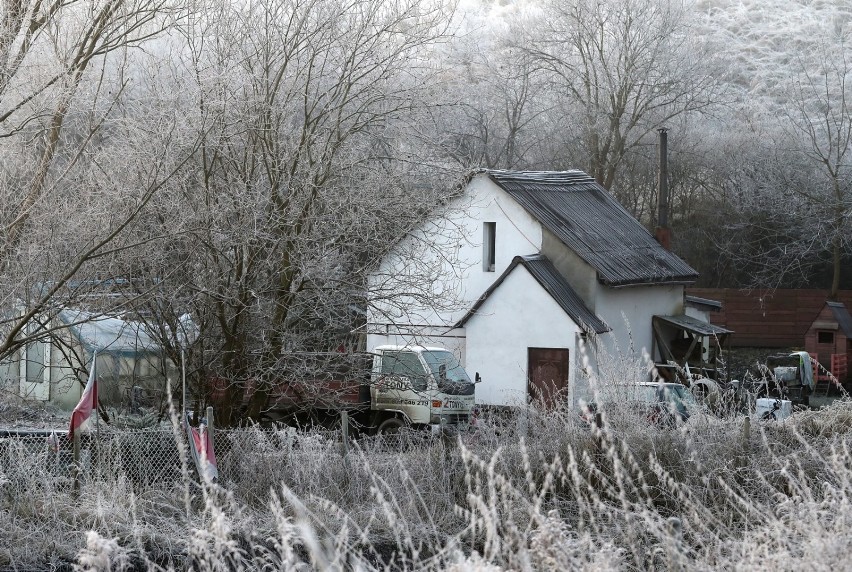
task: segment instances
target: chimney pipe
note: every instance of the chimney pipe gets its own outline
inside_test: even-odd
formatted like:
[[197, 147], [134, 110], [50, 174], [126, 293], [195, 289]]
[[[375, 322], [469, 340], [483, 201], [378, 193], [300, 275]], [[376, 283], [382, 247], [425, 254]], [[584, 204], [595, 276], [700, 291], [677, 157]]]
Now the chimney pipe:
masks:
[[665, 249], [670, 250], [671, 242], [671, 231], [668, 224], [668, 172], [667, 157], [668, 153], [667, 148], [667, 128], [659, 128], [659, 171], [658, 194], [658, 223], [655, 232], [655, 238]]

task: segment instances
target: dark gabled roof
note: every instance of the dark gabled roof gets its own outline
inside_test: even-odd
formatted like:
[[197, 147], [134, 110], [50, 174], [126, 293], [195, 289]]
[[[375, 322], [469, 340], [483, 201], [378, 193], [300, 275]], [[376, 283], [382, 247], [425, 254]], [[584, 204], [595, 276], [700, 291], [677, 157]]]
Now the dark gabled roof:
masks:
[[852, 317], [843, 303], [837, 302], [827, 301], [826, 304], [831, 309], [840, 329], [847, 338], [852, 338]]
[[459, 322], [453, 327], [460, 328], [475, 314], [485, 301], [500, 285], [511, 272], [519, 265], [525, 267], [529, 272], [571, 318], [578, 325], [586, 332], [600, 334], [611, 330], [608, 325], [595, 315], [585, 304], [564, 278], [547, 258], [539, 254], [525, 256], [516, 256], [505, 271], [486, 291]]
[[622, 207], [615, 198], [587, 174], [579, 170], [551, 172], [483, 170], [488, 176], [546, 228], [596, 270], [600, 282], [609, 286], [670, 283], [693, 283], [698, 276], [697, 271], [675, 255], [662, 247], [641, 224]]

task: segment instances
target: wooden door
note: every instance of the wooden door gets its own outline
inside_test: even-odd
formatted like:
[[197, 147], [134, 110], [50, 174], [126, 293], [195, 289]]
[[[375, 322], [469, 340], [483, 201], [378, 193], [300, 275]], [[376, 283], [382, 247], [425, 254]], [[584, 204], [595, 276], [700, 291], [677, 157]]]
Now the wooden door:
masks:
[[567, 396], [569, 369], [569, 350], [560, 348], [528, 348], [528, 397], [548, 409], [552, 408], [561, 400], [565, 400]]

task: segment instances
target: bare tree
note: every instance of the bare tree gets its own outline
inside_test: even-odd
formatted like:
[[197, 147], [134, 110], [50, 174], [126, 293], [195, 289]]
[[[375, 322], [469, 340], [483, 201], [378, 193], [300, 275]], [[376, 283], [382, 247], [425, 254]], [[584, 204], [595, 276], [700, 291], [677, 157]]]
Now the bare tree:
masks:
[[450, 86], [457, 99], [452, 106], [438, 110], [440, 150], [449, 160], [459, 163], [464, 169], [485, 167], [492, 168], [525, 169], [548, 164], [552, 158], [543, 156], [553, 126], [547, 113], [552, 103], [541, 70], [530, 54], [514, 45], [514, 41], [530, 23], [530, 16], [517, 5], [496, 13], [497, 8], [481, 6], [476, 10], [469, 7], [464, 19], [466, 27], [454, 39], [447, 65], [452, 70]]
[[727, 136], [729, 141], [720, 146], [720, 150], [730, 149], [726, 175], [719, 180], [723, 201], [719, 206], [727, 233], [717, 236], [718, 244], [737, 269], [742, 285], [768, 288], [811, 285], [823, 280], [833, 298], [840, 288], [844, 261], [850, 254], [850, 210], [852, 206], [852, 188], [849, 181], [852, 132], [849, 103], [850, 53], [847, 27], [839, 26], [825, 34], [800, 40], [797, 56], [791, 60], [784, 77], [774, 77], [774, 90], [763, 95], [758, 105], [741, 106], [738, 125], [747, 127]]
[[830, 297], [836, 298], [840, 285], [842, 255], [850, 251], [852, 230], [852, 107], [850, 85], [852, 78], [852, 50], [847, 44], [848, 30], [841, 30], [832, 43], [822, 42], [815, 46], [810, 58], [800, 57], [801, 70], [788, 89], [788, 104], [785, 108], [781, 126], [787, 138], [791, 153], [800, 157], [805, 169], [813, 177], [807, 183], [790, 185], [789, 189], [800, 197], [811, 210], [819, 210], [821, 215], [816, 224], [806, 227], [817, 239], [819, 246], [830, 253], [832, 270]]
[[296, 350], [327, 351], [355, 344], [351, 332], [363, 320], [366, 271], [385, 248], [433, 206], [435, 196], [430, 184], [415, 190], [409, 181], [429, 182], [430, 170], [414, 155], [416, 144], [407, 138], [409, 124], [415, 124], [420, 110], [434, 104], [436, 68], [432, 63], [435, 47], [447, 37], [448, 7], [411, 1], [388, 3], [377, 0], [278, 0], [261, 4], [210, 3], [186, 31], [189, 58], [183, 62], [193, 77], [192, 105], [183, 111], [197, 124], [201, 143], [192, 163], [191, 178], [180, 192], [157, 196], [162, 221], [150, 216], [147, 231], [158, 236], [170, 231], [174, 237], [154, 256], [138, 262], [148, 276], [160, 276], [155, 295], [138, 309], [165, 336], [174, 335], [177, 317], [190, 313], [199, 332], [188, 353], [200, 400], [210, 379], [218, 378], [227, 386], [219, 417], [226, 423], [237, 422], [248, 383], [256, 388], [246, 415], [259, 419], [271, 390], [286, 374], [285, 352]]
[[649, 135], [675, 117], [707, 108], [717, 97], [717, 79], [710, 68], [714, 59], [700, 40], [690, 34], [689, 21], [693, 16], [688, 7], [676, 2], [649, 0], [583, 0], [573, 1], [553, 0], [543, 11], [539, 33], [533, 34], [522, 44], [551, 77], [551, 89], [558, 94], [564, 94], [564, 115], [562, 119], [566, 148], [581, 144], [575, 155], [587, 161], [590, 174], [607, 189], [614, 186], [621, 162], [631, 150], [645, 143]]
[[[167, 166], [149, 155], [140, 174], [147, 173], [147, 180], [139, 181], [130, 203], [116, 203], [105, 212], [110, 216], [86, 219], [84, 215], [105, 205], [95, 200], [99, 193], [108, 193], [120, 176], [98, 188], [109, 176], [92, 179], [89, 174], [106, 175], [92, 160], [98, 142], [107, 130], [104, 126], [114, 118], [115, 105], [123, 96], [129, 80], [120, 78], [128, 51], [161, 33], [180, 8], [165, 0], [66, 0], [47, 1], [4, 1], [0, 8], [0, 151], [3, 155], [0, 220], [0, 277], [4, 310], [0, 340], [0, 356], [7, 356], [34, 337], [45, 336], [45, 328], [24, 328], [34, 318], [47, 325], [59, 306], [78, 297], [93, 282], [81, 274], [97, 259], [103, 259], [117, 245], [113, 243], [161, 185]], [[85, 232], [73, 233], [79, 222], [89, 220]]]

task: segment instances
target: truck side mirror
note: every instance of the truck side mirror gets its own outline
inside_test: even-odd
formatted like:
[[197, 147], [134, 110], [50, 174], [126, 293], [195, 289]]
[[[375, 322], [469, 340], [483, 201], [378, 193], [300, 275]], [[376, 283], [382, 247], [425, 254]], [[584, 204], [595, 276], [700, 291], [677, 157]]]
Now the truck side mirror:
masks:
[[447, 378], [447, 365], [443, 363], [439, 365], [439, 377], [441, 381], [445, 381]]
[[473, 383], [480, 383], [482, 380], [481, 376], [479, 372], [476, 372], [475, 375], [475, 382]]

